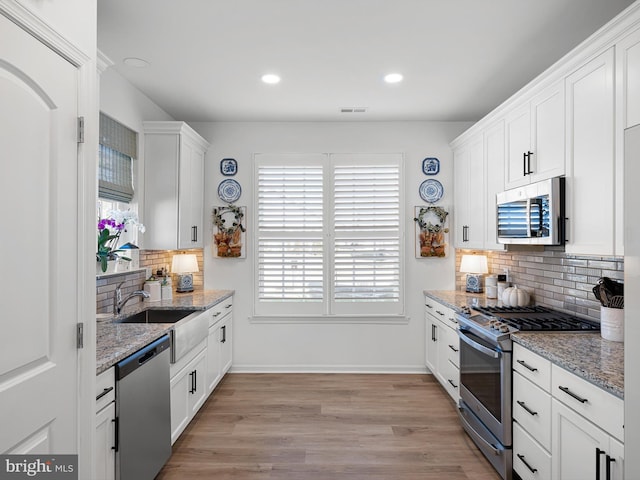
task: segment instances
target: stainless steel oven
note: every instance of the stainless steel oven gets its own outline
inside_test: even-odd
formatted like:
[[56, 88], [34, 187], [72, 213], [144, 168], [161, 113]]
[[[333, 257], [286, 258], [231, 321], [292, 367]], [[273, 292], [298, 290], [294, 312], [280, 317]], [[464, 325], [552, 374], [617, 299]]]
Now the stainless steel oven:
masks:
[[464, 428], [488, 460], [505, 480], [511, 480], [513, 476], [512, 465], [512, 345], [511, 334], [518, 331], [591, 331], [600, 329], [598, 323], [541, 306], [513, 307], [500, 306], [484, 307], [474, 305], [474, 310], [457, 316], [460, 341], [460, 394], [459, 415]]
[[512, 479], [512, 418], [511, 401], [512, 379], [511, 370], [512, 344], [508, 333], [498, 340], [482, 333], [464, 321], [459, 325], [460, 349], [460, 394], [459, 415], [464, 428], [501, 476], [508, 480]]

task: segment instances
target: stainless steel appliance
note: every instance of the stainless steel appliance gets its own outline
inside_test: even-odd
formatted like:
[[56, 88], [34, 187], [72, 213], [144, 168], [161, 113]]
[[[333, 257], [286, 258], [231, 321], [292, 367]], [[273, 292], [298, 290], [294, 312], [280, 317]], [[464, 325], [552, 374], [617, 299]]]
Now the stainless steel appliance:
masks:
[[513, 189], [500, 193], [496, 196], [497, 234], [497, 242], [505, 244], [524, 244], [557, 245], [563, 244], [565, 239], [565, 217], [564, 209], [565, 187], [564, 176], [550, 179]]
[[169, 376], [170, 344], [169, 336], [165, 335], [120, 362], [116, 366], [116, 414], [117, 418], [116, 449], [116, 470], [119, 480], [153, 480], [171, 455], [170, 374]]
[[473, 307], [474, 311], [457, 315], [460, 341], [460, 395], [459, 414], [463, 427], [504, 480], [512, 480], [512, 346], [511, 333], [519, 331], [556, 331], [599, 330], [599, 323], [540, 306], [522, 307]]

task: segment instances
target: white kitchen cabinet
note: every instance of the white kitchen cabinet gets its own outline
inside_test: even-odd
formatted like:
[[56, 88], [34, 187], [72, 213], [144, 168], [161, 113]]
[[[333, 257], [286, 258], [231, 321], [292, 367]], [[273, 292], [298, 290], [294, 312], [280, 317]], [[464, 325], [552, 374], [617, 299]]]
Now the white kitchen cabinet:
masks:
[[[552, 480], [575, 480], [622, 479], [622, 475], [624, 460], [624, 450], [621, 443], [574, 411], [554, 398], [552, 402]], [[607, 469], [611, 470], [607, 476]]]
[[497, 218], [496, 195], [505, 189], [504, 181], [505, 165], [505, 122], [501, 120], [484, 131], [484, 160], [485, 208], [484, 215], [485, 219], [484, 234], [484, 250], [504, 250], [505, 246], [497, 242]]
[[144, 122], [145, 142], [144, 223], [147, 229], [143, 239], [145, 249], [177, 249], [202, 248], [204, 233], [204, 155], [210, 144], [183, 122], [166, 122]]
[[96, 381], [96, 440], [94, 446], [94, 474], [93, 478], [96, 480], [115, 480], [116, 468], [115, 462], [116, 448], [116, 439], [115, 434], [116, 430], [115, 391], [115, 369], [111, 368], [97, 376]]
[[206, 384], [206, 338], [185, 356], [180, 363], [172, 364], [170, 377], [171, 413], [171, 442], [174, 443], [203, 404], [208, 395]]
[[211, 309], [207, 347], [207, 387], [209, 394], [213, 391], [226, 372], [229, 370], [232, 360], [232, 345], [231, 336], [233, 308], [233, 297], [230, 297]]
[[618, 131], [640, 124], [640, 29], [637, 29], [615, 44], [616, 54], [616, 95], [618, 100], [616, 105], [618, 122], [620, 127]]
[[615, 248], [616, 216], [615, 191], [614, 110], [614, 49], [610, 48], [566, 78], [567, 108], [567, 156], [566, 208], [568, 220], [568, 233], [566, 252], [570, 254], [619, 255]]
[[564, 81], [558, 81], [535, 95], [530, 101], [508, 113], [505, 118], [506, 136], [505, 188], [508, 189], [565, 174], [564, 118], [565, 108]]
[[457, 405], [459, 398], [459, 340], [456, 330], [457, 323], [454, 311], [429, 297], [425, 297], [425, 306], [426, 346], [426, 365], [435, 377], [442, 385]]
[[484, 189], [484, 155], [483, 136], [479, 135], [466, 144], [455, 149], [454, 154], [454, 233], [454, 244], [456, 248], [464, 248], [468, 249], [484, 247], [485, 228], [484, 215], [485, 194]]

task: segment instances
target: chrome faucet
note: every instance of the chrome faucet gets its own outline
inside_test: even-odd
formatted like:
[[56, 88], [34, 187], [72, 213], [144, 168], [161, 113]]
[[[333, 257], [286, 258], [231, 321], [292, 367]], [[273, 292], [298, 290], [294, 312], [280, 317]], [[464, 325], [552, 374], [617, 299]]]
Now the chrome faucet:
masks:
[[125, 283], [121, 282], [122, 283], [118, 284], [114, 292], [113, 303], [113, 311], [114, 315], [118, 315], [121, 311], [125, 304], [131, 299], [137, 296], [144, 298], [149, 298], [150, 296], [148, 292], [142, 290], [138, 290], [133, 292], [128, 295], [123, 299], [122, 298], [121, 286]]

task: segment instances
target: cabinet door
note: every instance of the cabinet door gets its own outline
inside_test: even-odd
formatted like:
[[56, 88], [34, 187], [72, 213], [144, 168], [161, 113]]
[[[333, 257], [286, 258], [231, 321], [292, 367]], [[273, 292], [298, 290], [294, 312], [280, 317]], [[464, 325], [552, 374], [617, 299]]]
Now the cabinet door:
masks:
[[439, 327], [440, 339], [438, 343], [438, 377], [445, 389], [456, 403], [459, 401], [459, 369], [454, 362], [458, 358], [457, 354], [459, 349], [459, 341], [456, 332], [447, 326], [440, 324]]
[[425, 363], [434, 376], [437, 374], [438, 364], [438, 321], [427, 312], [425, 315], [425, 326], [426, 344]]
[[208, 395], [208, 391], [206, 385], [206, 349], [196, 356], [190, 364], [188, 376], [189, 380], [188, 398], [189, 403], [190, 417], [194, 416], [204, 403]]
[[191, 363], [190, 363], [171, 379], [170, 387], [171, 405], [171, 440], [172, 444], [176, 441], [182, 432], [186, 427], [190, 420], [189, 390], [191, 389], [191, 384], [192, 378], [190, 374], [193, 369], [190, 369]]
[[179, 189], [179, 243], [178, 248], [200, 248], [203, 244], [203, 231], [202, 227], [203, 219], [203, 175], [204, 155], [202, 151], [186, 137], [182, 136], [180, 144]]
[[538, 181], [565, 174], [565, 108], [564, 79], [541, 92], [532, 99], [530, 104], [531, 114], [531, 139], [530, 182]]
[[611, 48], [566, 78], [567, 106], [567, 186], [568, 240], [565, 252], [575, 254], [614, 255], [615, 210], [614, 159], [614, 52]]
[[604, 479], [619, 480], [624, 480], [624, 445], [617, 440], [611, 437], [610, 442], [609, 449], [606, 454], [605, 463], [605, 470], [609, 468], [609, 476], [605, 473]]
[[455, 217], [454, 222], [455, 228], [454, 239], [456, 248], [483, 248], [484, 232], [484, 220], [483, 216], [484, 194], [483, 139], [481, 134], [478, 138], [461, 147], [454, 152], [454, 179], [455, 183], [454, 208]]
[[230, 313], [224, 317], [221, 322], [219, 337], [221, 352], [221, 374], [223, 375], [228, 372], [232, 364], [232, 332], [233, 326], [232, 317], [232, 313]]
[[94, 476], [95, 480], [115, 480], [115, 403], [111, 402], [96, 414], [96, 431], [95, 454], [95, 463]]
[[207, 345], [207, 369], [206, 373], [207, 389], [209, 393], [213, 391], [221, 378], [221, 345], [219, 341], [220, 327], [219, 323], [210, 327], [209, 330]]
[[640, 28], [617, 43], [616, 47], [617, 93], [619, 100], [617, 107], [620, 114], [619, 118], [621, 130], [640, 124]]
[[530, 182], [527, 172], [527, 164], [524, 156], [531, 150], [530, 134], [531, 136], [531, 121], [530, 106], [528, 102], [527, 104], [515, 110], [508, 115], [505, 120], [506, 150], [507, 157], [505, 163], [505, 188], [507, 189], [526, 184]]
[[505, 130], [504, 121], [500, 121], [488, 129], [484, 134], [485, 182], [485, 216], [484, 239], [484, 248], [490, 250], [504, 250], [505, 246], [497, 242], [497, 218], [496, 195], [505, 189], [504, 181], [505, 163]]
[[[605, 465], [605, 454], [598, 454], [599, 451], [607, 452], [609, 445], [609, 436], [603, 431], [558, 401], [553, 398], [552, 403], [552, 466], [553, 480], [582, 480], [599, 478], [604, 479]], [[600, 472], [597, 477], [596, 464], [598, 460], [600, 464]]]

